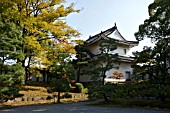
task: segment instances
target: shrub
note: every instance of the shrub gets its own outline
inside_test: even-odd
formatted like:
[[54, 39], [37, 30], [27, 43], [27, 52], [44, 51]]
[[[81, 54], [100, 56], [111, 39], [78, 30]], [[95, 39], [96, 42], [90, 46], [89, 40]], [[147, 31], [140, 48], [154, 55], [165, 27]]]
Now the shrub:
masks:
[[88, 92], [88, 88], [84, 88], [81, 93], [87, 94]]
[[82, 91], [84, 88], [83, 84], [79, 83], [76, 83], [75, 85], [76, 87], [75, 92], [80, 93], [82, 93]]
[[49, 100], [54, 99], [50, 96], [47, 96], [47, 100]]
[[[0, 100], [4, 100], [13, 99], [16, 97], [17, 97], [18, 93], [19, 95], [19, 90], [17, 88], [9, 87], [5, 87], [1, 89], [0, 92]], [[4, 95], [5, 95], [5, 96], [4, 97]]]
[[61, 97], [64, 98], [72, 98], [72, 95], [68, 93], [66, 93]]
[[54, 92], [50, 89], [47, 89], [47, 93], [52, 93]]
[[88, 98], [91, 100], [96, 100], [100, 98], [101, 100], [102, 97], [101, 92], [102, 92], [101, 88], [102, 90], [101, 86], [93, 84], [89, 89], [88, 92]]
[[56, 92], [54, 91], [61, 92], [68, 92], [70, 89], [70, 85], [67, 79], [54, 79], [51, 81], [52, 83], [51, 91]]
[[106, 98], [107, 96], [110, 101], [113, 99], [117, 98], [132, 99], [149, 99], [147, 100], [156, 98], [158, 99], [162, 99], [162, 102], [164, 98], [169, 98], [170, 96], [170, 89], [169, 91], [170, 86], [165, 86], [158, 84], [153, 84], [145, 82], [140, 82], [142, 83], [137, 83], [119, 84], [110, 84], [108, 83], [103, 86], [94, 86], [90, 88], [89, 89], [89, 98], [102, 98], [102, 96], [104, 93]]

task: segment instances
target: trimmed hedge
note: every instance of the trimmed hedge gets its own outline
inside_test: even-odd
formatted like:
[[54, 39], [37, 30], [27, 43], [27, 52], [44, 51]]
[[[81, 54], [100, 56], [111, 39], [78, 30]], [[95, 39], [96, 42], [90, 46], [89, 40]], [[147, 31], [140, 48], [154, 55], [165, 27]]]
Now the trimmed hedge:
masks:
[[10, 99], [14, 99], [14, 98], [19, 96], [19, 90], [17, 88], [11, 87], [2, 87], [4, 88], [0, 89], [0, 103], [2, 101], [6, 101]]

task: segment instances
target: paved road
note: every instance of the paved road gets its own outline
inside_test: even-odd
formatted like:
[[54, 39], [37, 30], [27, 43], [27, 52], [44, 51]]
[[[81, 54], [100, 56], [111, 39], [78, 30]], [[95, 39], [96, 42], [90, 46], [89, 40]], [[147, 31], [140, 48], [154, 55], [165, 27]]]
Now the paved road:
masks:
[[166, 111], [149, 110], [138, 109], [132, 108], [118, 108], [102, 107], [86, 106], [85, 103], [81, 102], [81, 103], [62, 104], [43, 105], [24, 106], [20, 107], [12, 108], [13, 109], [0, 110], [0, 113], [170, 113], [170, 112]]

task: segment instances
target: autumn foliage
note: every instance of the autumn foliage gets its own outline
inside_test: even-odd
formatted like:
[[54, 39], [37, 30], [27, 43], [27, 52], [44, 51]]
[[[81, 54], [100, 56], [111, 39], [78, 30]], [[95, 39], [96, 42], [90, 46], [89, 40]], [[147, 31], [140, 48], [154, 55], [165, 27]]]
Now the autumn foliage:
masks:
[[110, 78], [115, 78], [117, 79], [120, 78], [125, 76], [117, 70], [115, 72], [114, 70], [113, 76]]
[[[50, 67], [54, 62], [53, 60], [57, 58], [55, 53], [59, 54], [60, 53], [67, 53], [67, 55], [70, 55], [75, 53], [74, 46], [72, 43], [71, 37], [79, 37], [80, 33], [67, 24], [65, 18], [69, 15], [75, 12], [79, 12], [81, 10], [78, 10], [74, 9], [74, 3], [71, 3], [68, 7], [63, 4], [67, 1], [63, 0], [5, 0], [1, 1], [0, 2], [0, 7], [1, 19], [4, 21], [8, 22], [12, 22], [16, 24], [18, 30], [20, 31], [23, 42], [21, 46], [22, 47], [22, 51], [24, 54], [24, 58], [21, 60], [17, 60], [17, 62], [21, 62], [23, 67], [25, 68], [26, 74], [30, 73], [30, 72], [38, 76], [41, 74], [37, 71], [44, 69], [45, 67], [46, 69]], [[65, 59], [66, 57], [62, 58]]]

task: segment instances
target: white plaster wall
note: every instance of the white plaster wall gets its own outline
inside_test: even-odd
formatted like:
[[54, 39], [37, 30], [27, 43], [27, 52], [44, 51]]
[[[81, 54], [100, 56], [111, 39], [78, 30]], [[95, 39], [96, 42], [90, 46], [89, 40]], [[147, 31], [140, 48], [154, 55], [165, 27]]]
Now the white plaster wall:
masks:
[[[117, 48], [117, 49], [110, 53], [118, 53], [120, 55], [125, 55], [124, 50], [125, 49], [126, 49], [126, 53], [131, 49], [127, 46], [119, 45], [118, 43]], [[98, 43], [94, 43], [94, 44], [89, 45], [88, 49], [94, 54], [99, 54], [100, 53], [100, 49]]]
[[127, 63], [123, 62], [119, 65], [119, 69], [114, 69], [114, 68], [106, 72], [106, 76], [107, 78], [111, 76], [113, 76], [114, 71], [116, 71], [117, 70], [123, 74], [125, 79], [129, 78], [127, 77], [125, 72], [128, 71], [132, 74], [132, 72], [131, 63]]
[[[123, 74], [125, 79], [129, 78], [127, 77], [125, 72], [128, 71], [132, 74], [132, 72], [131, 63], [121, 62], [123, 63], [120, 63], [118, 71], [122, 73]], [[126, 46], [118, 44], [117, 47], [117, 49], [112, 52], [114, 53], [118, 53], [120, 55], [125, 55], [124, 50], [125, 48], [127, 53], [130, 49], [129, 46]], [[95, 43], [88, 46], [90, 47], [88, 49], [94, 54], [98, 54], [100, 53], [100, 49], [99, 48], [98, 43]], [[80, 76], [80, 81], [83, 82], [92, 81], [91, 78], [91, 76], [87, 75], [82, 75], [84, 76]], [[117, 70], [118, 69], [114, 69], [114, 68], [106, 72], [107, 77], [112, 76], [113, 76], [113, 72]]]
[[121, 37], [117, 29], [114, 31], [114, 32], [107, 36], [114, 39], [122, 40], [122, 35]]
[[[109, 76], [113, 76], [114, 71], [118, 70], [118, 71], [124, 75], [124, 79], [127, 79], [129, 77], [125, 75], [127, 74], [124, 72], [129, 71], [132, 75], [132, 72], [131, 63], [122, 62], [119, 66], [119, 69], [116, 69], [114, 68], [106, 72], [106, 78], [111, 77]], [[80, 81], [83, 82], [92, 81], [91, 78], [91, 76], [89, 75], [82, 75], [84, 76], [80, 76]]]
[[124, 50], [125, 48], [126, 50], [126, 54], [130, 49], [126, 46], [120, 46], [118, 45], [116, 50], [115, 50], [111, 53], [118, 53], [120, 55], [125, 55]]
[[100, 52], [99, 46], [98, 43], [96, 43], [89, 45], [88, 48], [93, 54], [99, 54]]

